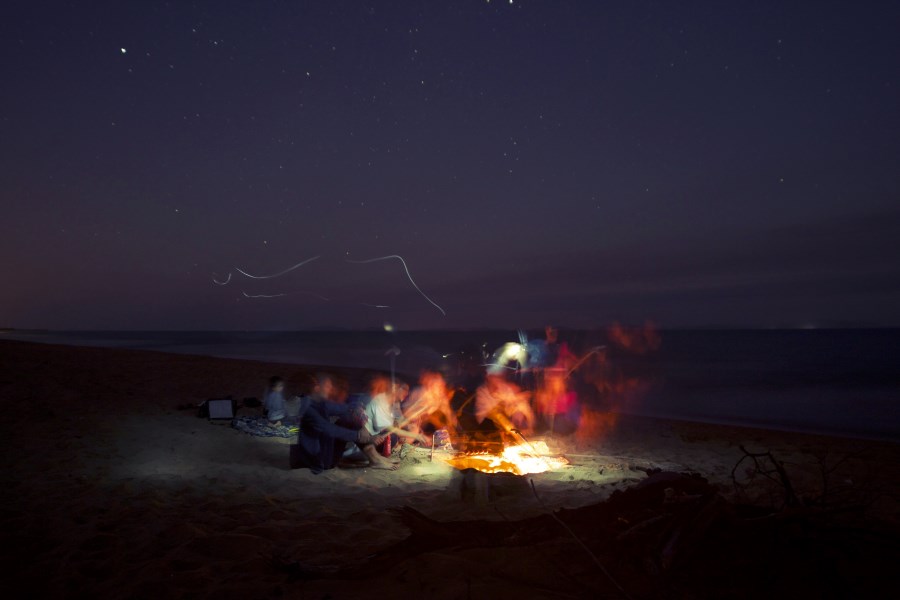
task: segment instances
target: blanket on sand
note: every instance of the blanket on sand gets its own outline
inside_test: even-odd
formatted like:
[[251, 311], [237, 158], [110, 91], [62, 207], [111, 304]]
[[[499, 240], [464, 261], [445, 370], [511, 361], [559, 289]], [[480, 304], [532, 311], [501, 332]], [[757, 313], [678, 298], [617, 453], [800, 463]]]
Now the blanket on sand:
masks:
[[289, 438], [297, 434], [297, 427], [289, 424], [275, 425], [270, 424], [266, 418], [261, 416], [238, 416], [232, 420], [231, 426], [234, 428], [251, 435], [265, 437], [276, 437]]

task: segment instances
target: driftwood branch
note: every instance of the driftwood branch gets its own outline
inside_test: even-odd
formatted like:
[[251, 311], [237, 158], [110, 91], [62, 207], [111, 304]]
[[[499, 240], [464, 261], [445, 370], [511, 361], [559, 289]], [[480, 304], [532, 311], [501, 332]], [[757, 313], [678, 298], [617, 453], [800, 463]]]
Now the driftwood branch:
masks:
[[734, 466], [731, 473], [732, 482], [736, 490], [742, 491], [747, 487], [739, 482], [736, 473], [743, 462], [748, 459], [753, 463], [755, 473], [781, 485], [783, 490], [784, 498], [784, 506], [793, 507], [798, 505], [799, 501], [793, 485], [784, 467], [783, 463], [775, 458], [771, 451], [756, 453], [749, 452], [742, 444], [739, 449], [745, 454]]
[[[744, 455], [731, 473], [737, 488], [753, 485], [739, 481], [738, 470], [747, 463], [758, 471], [757, 482], [772, 481], [784, 491], [784, 505], [780, 510], [728, 500], [703, 478], [694, 474], [658, 472], [602, 501], [584, 507], [551, 511], [543, 502], [532, 483], [532, 492], [545, 513], [525, 519], [501, 521], [479, 520], [440, 522], [406, 506], [392, 511], [409, 530], [408, 537], [357, 564], [338, 566], [314, 566], [300, 562], [273, 561], [273, 566], [295, 579], [321, 579], [364, 580], [381, 576], [419, 555], [503, 547], [543, 552], [549, 564], [561, 557], [567, 567], [557, 566], [559, 585], [567, 579], [576, 587], [558, 592], [597, 597], [601, 585], [605, 593], [637, 598], [666, 597], [789, 597], [800, 573], [811, 597], [853, 591], [856, 597], [878, 597], [880, 587], [872, 574], [892, 572], [900, 539], [900, 531], [885, 522], [864, 518], [857, 512], [837, 512], [849, 506], [811, 506], [801, 501], [784, 465], [769, 452], [752, 453], [742, 448]], [[614, 578], [599, 557], [615, 557], [616, 574]], [[506, 577], [502, 560], [492, 565], [497, 577]], [[534, 589], [553, 584], [535, 577]], [[572, 540], [584, 551], [571, 553]], [[595, 578], [590, 583], [578, 581], [587, 574]], [[743, 573], [743, 577], [731, 577], [727, 573]], [[767, 573], [767, 577], [754, 577], [753, 573]], [[574, 562], [584, 556], [590, 560]]]
[[619, 591], [623, 597], [630, 600], [630, 596], [611, 574], [593, 552], [588, 547], [572, 530], [568, 525], [557, 516], [555, 512], [549, 511], [537, 494], [533, 479], [529, 480], [533, 493], [536, 499], [545, 511], [549, 513], [569, 534], [584, 550], [601, 571], [607, 578]]

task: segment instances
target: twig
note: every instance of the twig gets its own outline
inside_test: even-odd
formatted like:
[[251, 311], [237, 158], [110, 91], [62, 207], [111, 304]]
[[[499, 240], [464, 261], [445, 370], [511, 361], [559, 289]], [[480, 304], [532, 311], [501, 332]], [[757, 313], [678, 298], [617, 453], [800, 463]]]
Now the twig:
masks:
[[457, 417], [461, 416], [463, 410], [471, 401], [475, 399], [476, 395], [477, 394], [472, 394], [464, 401], [456, 411]]
[[643, 529], [668, 517], [670, 515], [662, 514], [650, 518], [640, 522], [621, 533], [616, 538], [617, 541], [622, 541], [638, 531]]
[[509, 522], [510, 520], [507, 516], [502, 513], [498, 507], [494, 504], [492, 504], [492, 505], [494, 509], [501, 517], [505, 521]]
[[530, 484], [534, 495], [541, 507], [568, 532], [571, 536], [585, 551], [591, 558], [601, 571], [626, 599], [630, 600], [630, 596], [614, 578], [591, 550], [587, 546], [571, 529], [568, 525], [557, 516], [553, 511], [549, 510], [539, 497], [534, 484], [533, 479], [529, 479]]
[[[753, 461], [757, 473], [776, 483], [780, 483], [783, 487], [785, 496], [784, 501], [786, 506], [797, 506], [798, 500], [789, 477], [782, 463], [777, 460], [770, 451], [762, 453], [750, 453], [743, 445], [739, 445], [740, 450], [744, 452], [745, 456], [738, 461], [733, 468], [731, 474], [733, 483], [736, 488], [744, 487], [737, 482], [736, 472], [741, 463], [748, 457]], [[761, 458], [769, 460], [774, 469], [767, 469], [759, 462]], [[777, 474], [777, 479], [772, 475]]]

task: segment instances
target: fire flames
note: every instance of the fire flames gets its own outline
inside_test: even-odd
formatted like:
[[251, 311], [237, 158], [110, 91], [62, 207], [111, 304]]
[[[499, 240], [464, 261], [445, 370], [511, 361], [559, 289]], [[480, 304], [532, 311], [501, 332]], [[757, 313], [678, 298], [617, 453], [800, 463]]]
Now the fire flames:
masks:
[[569, 464], [568, 460], [561, 456], [553, 456], [544, 441], [537, 441], [531, 444], [518, 444], [504, 447], [501, 454], [497, 454], [486, 452], [465, 453], [446, 459], [447, 463], [460, 470], [471, 468], [487, 473], [511, 473], [518, 475], [541, 473], [561, 468]]

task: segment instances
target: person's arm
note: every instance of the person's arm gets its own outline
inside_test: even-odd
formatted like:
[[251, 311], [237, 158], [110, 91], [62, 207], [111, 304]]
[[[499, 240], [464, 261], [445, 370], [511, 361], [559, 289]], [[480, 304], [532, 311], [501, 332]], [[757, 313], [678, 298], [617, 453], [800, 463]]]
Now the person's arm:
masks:
[[[386, 429], [387, 432], [395, 434], [400, 437], [413, 440], [419, 441], [426, 444], [429, 440], [424, 436], [418, 433], [399, 428], [400, 427], [392, 426]], [[386, 437], [383, 434], [374, 438], [377, 445], [379, 437], [380, 438]]]
[[320, 434], [326, 434], [334, 438], [350, 442], [365, 443], [371, 438], [364, 428], [358, 431], [333, 424], [327, 417], [345, 415], [349, 413], [350, 409], [344, 405], [325, 401], [322, 405], [322, 410], [325, 414], [320, 413], [317, 407], [311, 407], [304, 413], [304, 419], [313, 432]]
[[486, 386], [481, 386], [476, 391], [476, 406], [475, 413], [477, 422], [480, 423], [484, 421], [488, 414], [492, 412], [498, 403], [498, 400], [490, 392]]
[[326, 400], [320, 400], [319, 405], [323, 410], [325, 417], [347, 417], [351, 411], [351, 407], [348, 405]]

